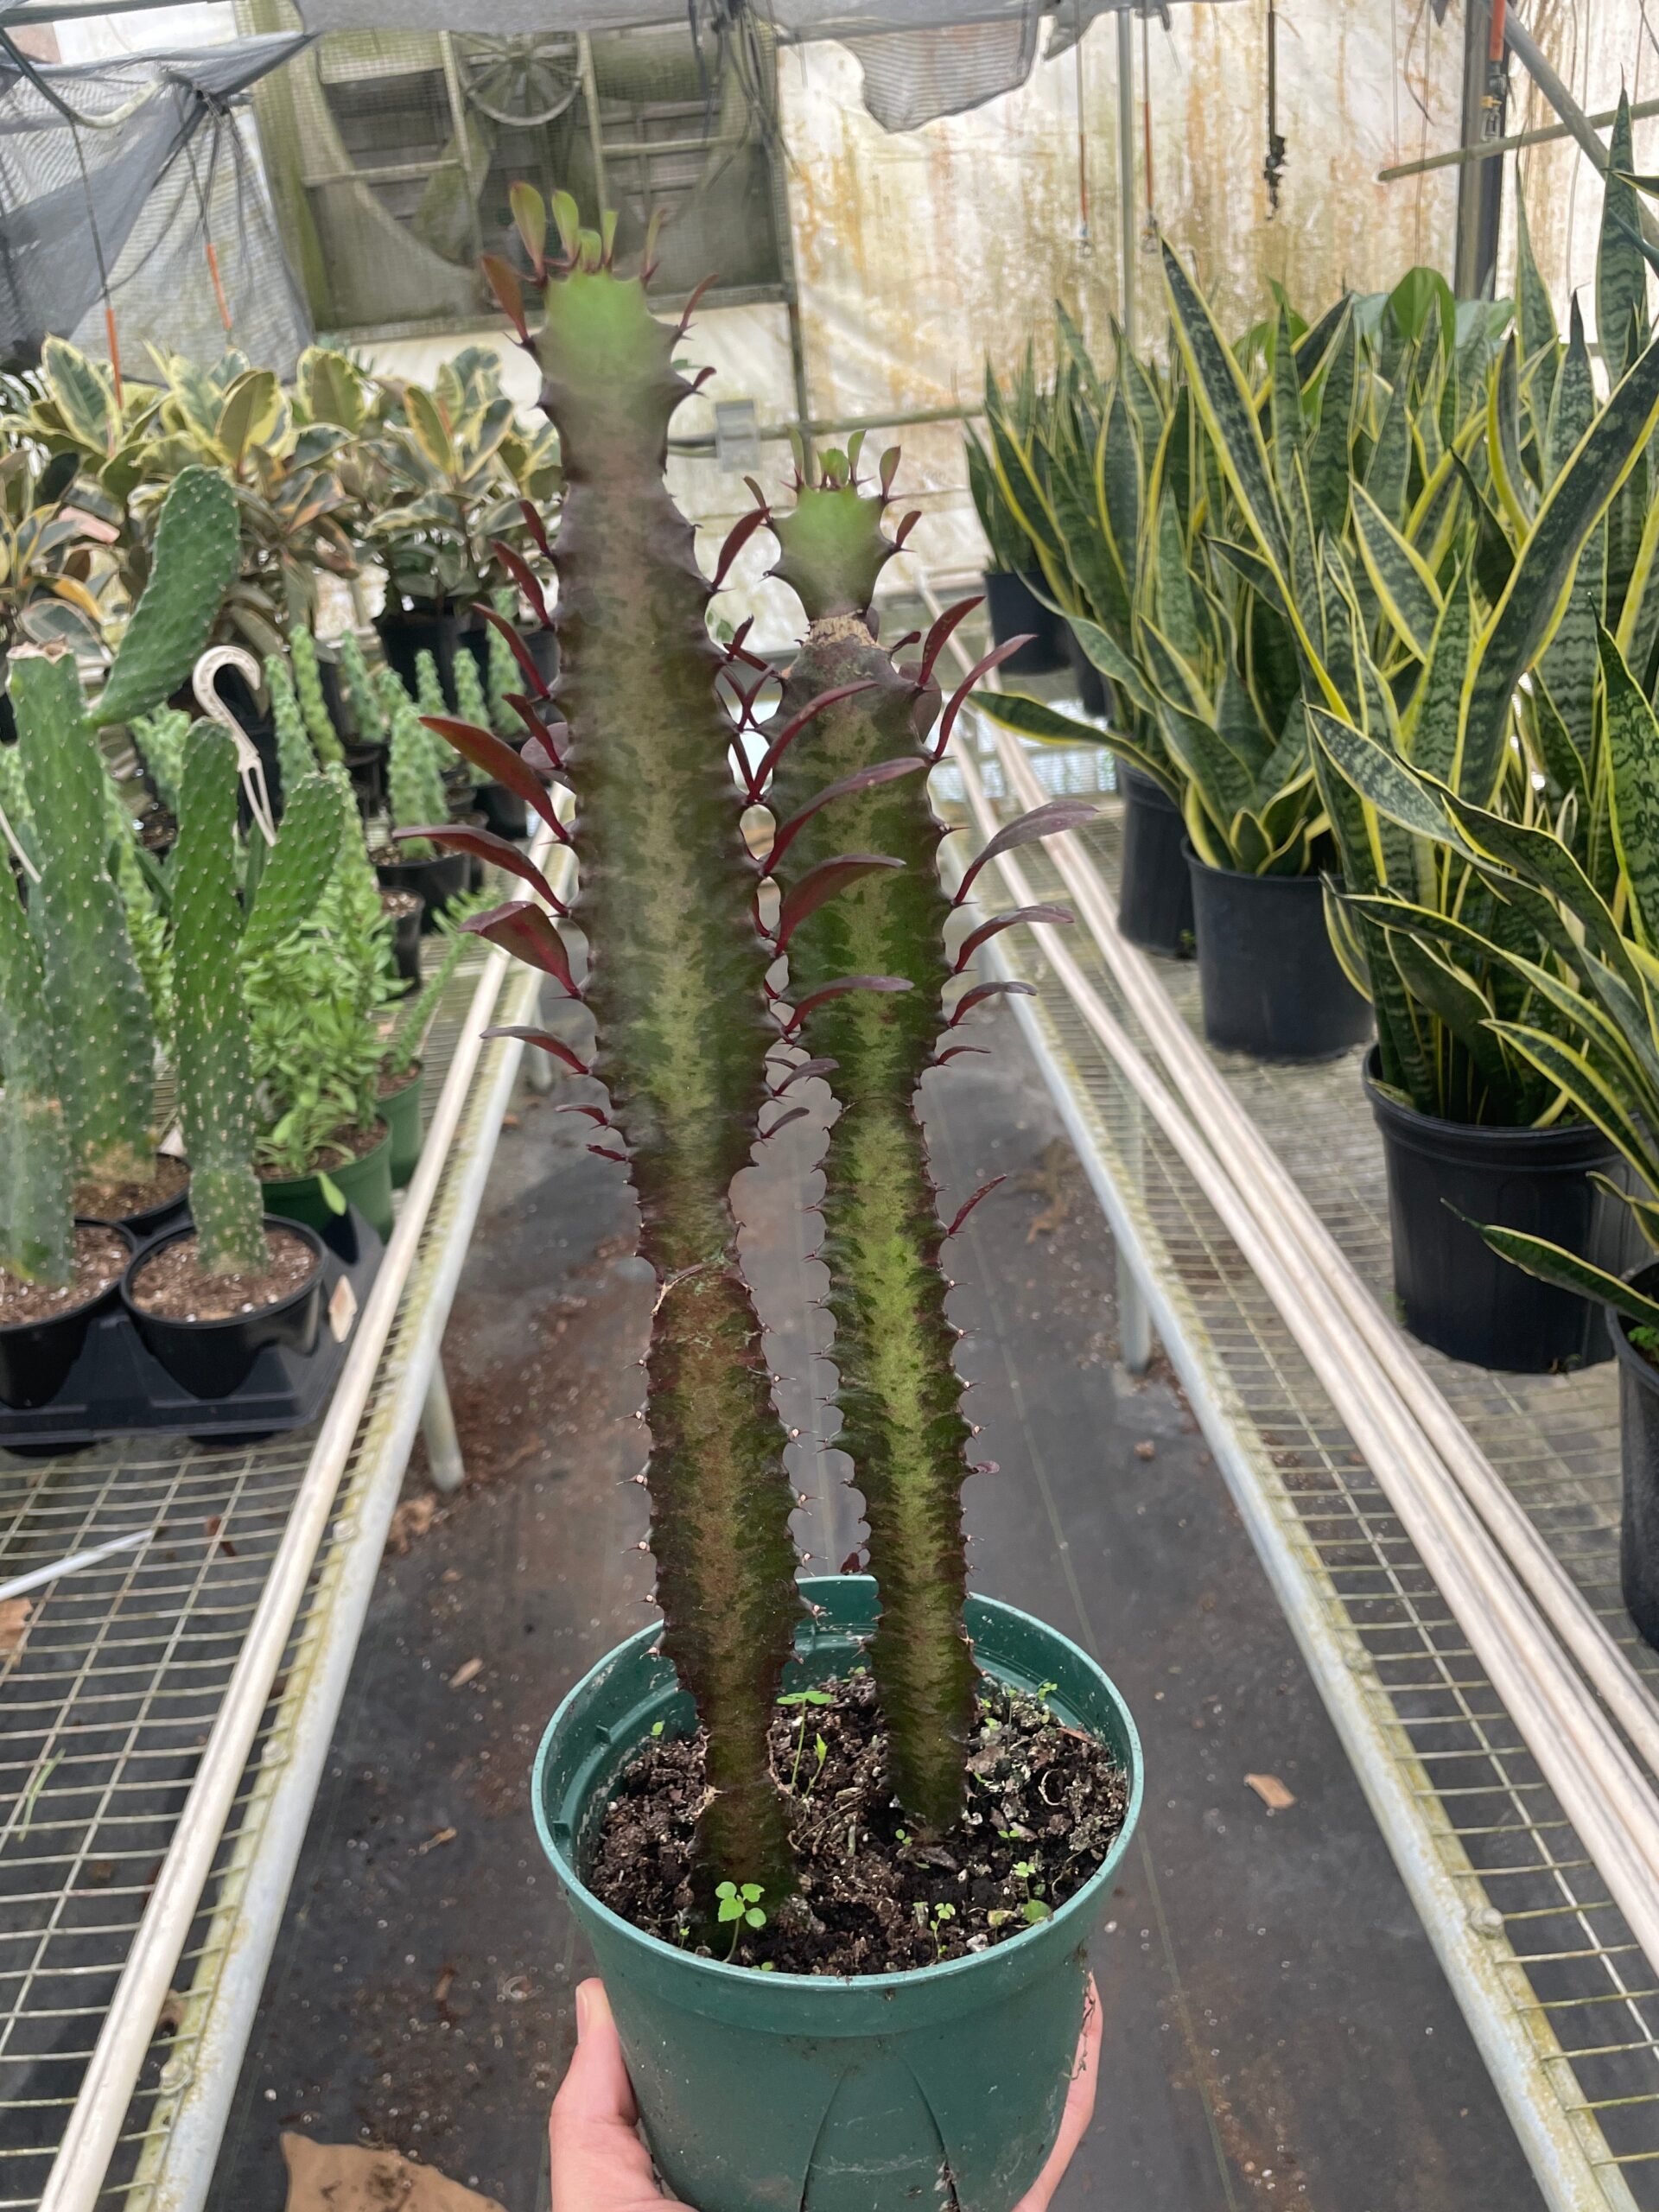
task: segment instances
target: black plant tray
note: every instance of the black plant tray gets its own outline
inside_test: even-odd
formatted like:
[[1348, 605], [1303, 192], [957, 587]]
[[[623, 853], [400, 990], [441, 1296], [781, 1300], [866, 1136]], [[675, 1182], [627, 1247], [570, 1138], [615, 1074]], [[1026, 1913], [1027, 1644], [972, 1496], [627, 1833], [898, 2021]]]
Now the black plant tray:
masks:
[[[199, 1399], [181, 1388], [146, 1351], [124, 1307], [117, 1305], [92, 1325], [83, 1350], [55, 1398], [41, 1407], [25, 1411], [0, 1404], [0, 1450], [41, 1457], [118, 1435], [184, 1433], [195, 1440], [221, 1442], [258, 1438], [304, 1427], [320, 1416], [328, 1401], [385, 1249], [382, 1241], [354, 1206], [324, 1230], [323, 1313], [316, 1348], [307, 1357], [277, 1346], [263, 1349], [241, 1388], [222, 1399]], [[162, 1235], [177, 1230], [176, 1217], [162, 1226]], [[140, 1241], [140, 1255], [156, 1239]]]

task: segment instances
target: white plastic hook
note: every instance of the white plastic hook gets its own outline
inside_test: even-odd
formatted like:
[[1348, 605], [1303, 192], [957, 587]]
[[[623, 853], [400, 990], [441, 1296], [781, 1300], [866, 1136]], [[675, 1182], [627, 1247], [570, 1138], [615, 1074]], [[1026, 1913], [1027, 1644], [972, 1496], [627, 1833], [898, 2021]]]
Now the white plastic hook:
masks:
[[276, 824], [265, 782], [264, 765], [257, 748], [216, 687], [219, 672], [229, 666], [245, 677], [251, 692], [257, 692], [263, 671], [251, 652], [231, 645], [209, 647], [196, 660], [192, 679], [194, 695], [205, 715], [229, 730], [236, 746], [239, 774], [253, 819], [268, 844], [276, 844]]

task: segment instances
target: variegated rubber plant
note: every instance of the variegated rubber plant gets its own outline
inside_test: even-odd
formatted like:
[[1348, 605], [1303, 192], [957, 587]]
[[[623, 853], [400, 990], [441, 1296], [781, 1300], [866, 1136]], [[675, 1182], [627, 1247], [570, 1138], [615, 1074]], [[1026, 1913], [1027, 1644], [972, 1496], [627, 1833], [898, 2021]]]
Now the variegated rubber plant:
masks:
[[[575, 1107], [596, 1122], [594, 1150], [626, 1163], [641, 1211], [640, 1249], [658, 1279], [645, 1366], [652, 1529], [664, 1643], [706, 1729], [709, 1796], [699, 1832], [704, 1870], [783, 1897], [793, 1888], [784, 1799], [768, 1766], [768, 1731], [801, 1609], [790, 1518], [794, 1501], [759, 1319], [740, 1263], [731, 1187], [757, 1141], [794, 1111], [788, 1089], [823, 1057], [802, 1038], [831, 1007], [923, 992], [906, 969], [914, 932], [926, 979], [920, 1016], [879, 1031], [867, 1051], [881, 1067], [880, 1110], [903, 1097], [903, 1155], [891, 1176], [925, 1268], [942, 1242], [911, 1106], [915, 1081], [938, 1039], [940, 996], [965, 960], [940, 949], [945, 903], [930, 871], [939, 830], [925, 810], [853, 826], [906, 839], [903, 852], [844, 851], [838, 810], [919, 781], [940, 632], [916, 671], [899, 674], [877, 652], [861, 619], [887, 544], [850, 481], [824, 486], [787, 521], [785, 573], [842, 609], [815, 627], [792, 693], [735, 779], [733, 741], [749, 737], [760, 689], [741, 632], [725, 652], [709, 637], [710, 593], [664, 482], [669, 418], [694, 386], [673, 365], [684, 331], [651, 315], [643, 272], [625, 276], [613, 265], [614, 221], [585, 231], [567, 194], [551, 203], [519, 186], [513, 203], [542, 312], [532, 340], [518, 278], [500, 262], [486, 265], [505, 312], [539, 362], [564, 461], [556, 613], [550, 618], [534, 575], [506, 560], [532, 616], [557, 630], [560, 675], [550, 690], [524, 640], [509, 636], [524, 683], [512, 701], [529, 735], [520, 755], [482, 727], [435, 716], [432, 726], [484, 771], [524, 795], [579, 860], [579, 895], [569, 918], [587, 938], [588, 969], [579, 985], [550, 888], [519, 850], [474, 830], [430, 828], [434, 841], [490, 853], [534, 890], [468, 925], [538, 969], [592, 1011], [595, 1044], [587, 1055], [546, 1031], [514, 1032], [603, 1086], [607, 1101]], [[921, 1435], [939, 1529], [921, 1571], [944, 1577], [927, 1662], [962, 1675], [959, 1530], [954, 1565], [949, 1534], [964, 1469], [940, 1280], [931, 1278], [902, 1351], [932, 1363], [907, 1378], [931, 1417]], [[916, 916], [848, 910], [845, 930], [882, 957], [880, 971], [800, 976], [829, 899], [891, 879], [908, 859]], [[837, 730], [805, 802], [777, 824], [767, 862], [753, 859], [743, 828], [756, 802], [795, 798], [782, 766], [838, 705], [868, 700], [868, 721]], [[947, 1736], [929, 1809], [954, 1808], [963, 1755], [953, 1704], [918, 1715]], [[575, 799], [575, 829], [566, 829], [536, 768], [567, 784]], [[764, 517], [757, 512], [728, 541], [715, 583]], [[861, 757], [847, 775], [835, 773], [841, 743]], [[860, 1252], [846, 1264], [868, 1275], [882, 1257]], [[718, 694], [738, 698], [736, 729]], [[833, 821], [823, 857], [813, 841]]]

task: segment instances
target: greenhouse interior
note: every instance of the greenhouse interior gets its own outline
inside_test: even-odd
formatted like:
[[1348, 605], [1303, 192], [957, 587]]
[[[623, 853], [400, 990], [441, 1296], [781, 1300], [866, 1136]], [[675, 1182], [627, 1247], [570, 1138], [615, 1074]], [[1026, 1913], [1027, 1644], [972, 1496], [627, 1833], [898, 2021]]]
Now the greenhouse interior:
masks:
[[1659, 2212], [1659, 11], [1618, 0], [0, 0], [0, 2212]]

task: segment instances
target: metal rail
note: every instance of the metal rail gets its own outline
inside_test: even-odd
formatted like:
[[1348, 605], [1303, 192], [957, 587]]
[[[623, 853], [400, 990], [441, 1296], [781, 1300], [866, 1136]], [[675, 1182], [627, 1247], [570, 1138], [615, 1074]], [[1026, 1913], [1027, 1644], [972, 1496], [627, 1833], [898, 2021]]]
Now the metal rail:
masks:
[[291, 1874], [520, 1052], [511, 1039], [480, 1045], [477, 1032], [494, 1011], [522, 1022], [535, 1002], [537, 977], [484, 947], [447, 995], [428, 1058], [429, 1143], [327, 1415], [311, 1433], [225, 1452], [171, 1439], [113, 1443], [84, 1457], [0, 1469], [0, 1575], [158, 1524], [151, 1541], [45, 1586], [0, 1665], [0, 2207], [200, 2204]]
[[[1037, 999], [1012, 1001], [1141, 1291], [1243, 1516], [1544, 2192], [1559, 2212], [1644, 2212], [1659, 2204], [1659, 1989], [1624, 1919], [1387, 1496], [1234, 1239], [1029, 932], [995, 940], [1008, 974], [1036, 986]], [[1617, 1601], [1618, 1387], [1607, 1367], [1568, 1377], [1509, 1377], [1463, 1369], [1412, 1348], [1595, 1613], [1649, 1685], [1659, 1678], [1659, 1658], [1637, 1643]], [[1389, 1246], [1379, 1146], [1358, 1097], [1352, 1062], [1315, 1070], [1267, 1069], [1230, 1055], [1211, 1059], [1386, 1310]], [[1156, 1046], [1080, 921], [1057, 940], [1140, 1055]], [[1077, 789], [1107, 763], [1085, 749], [1042, 748], [1029, 761], [1047, 790]], [[995, 743], [972, 757], [1000, 817], [1022, 809]], [[1031, 897], [1067, 899], [1049, 857], [1030, 848], [1020, 856]], [[1115, 807], [1087, 834], [1094, 864], [1111, 880], [1118, 833]], [[1192, 970], [1159, 962], [1159, 976], [1187, 1022], [1197, 1024]]]

